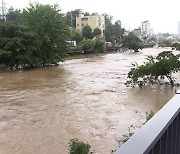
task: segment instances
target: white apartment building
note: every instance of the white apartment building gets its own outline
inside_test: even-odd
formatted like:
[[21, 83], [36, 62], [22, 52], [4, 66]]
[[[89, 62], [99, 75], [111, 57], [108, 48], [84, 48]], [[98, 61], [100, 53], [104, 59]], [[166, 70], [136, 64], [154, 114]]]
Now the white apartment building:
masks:
[[150, 24], [148, 20], [141, 23], [141, 35], [144, 36], [150, 36], [151, 34]]

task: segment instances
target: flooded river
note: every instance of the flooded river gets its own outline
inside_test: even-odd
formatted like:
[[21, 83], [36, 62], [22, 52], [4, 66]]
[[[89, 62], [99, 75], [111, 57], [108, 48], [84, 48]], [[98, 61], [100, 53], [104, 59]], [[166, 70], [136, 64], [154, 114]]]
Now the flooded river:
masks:
[[128, 127], [132, 124], [135, 128], [139, 128], [145, 121], [145, 112], [151, 110], [158, 111], [166, 102], [172, 98], [174, 94], [174, 90], [169, 87], [154, 87], [134, 88], [125, 86], [127, 74], [131, 67], [132, 62], [143, 63], [146, 54], [156, 54], [162, 49], [145, 49], [140, 53], [120, 53], [108, 54], [80, 60], [73, 60], [62, 63], [57, 67], [52, 67], [36, 69], [25, 71], [1, 71], [0, 76], [0, 154], [68, 154], [68, 143], [71, 138], [77, 138], [83, 141], [88, 141], [95, 153], [102, 154], [110, 154], [112, 149], [117, 149], [119, 145], [117, 141], [122, 138], [122, 135], [128, 132]]

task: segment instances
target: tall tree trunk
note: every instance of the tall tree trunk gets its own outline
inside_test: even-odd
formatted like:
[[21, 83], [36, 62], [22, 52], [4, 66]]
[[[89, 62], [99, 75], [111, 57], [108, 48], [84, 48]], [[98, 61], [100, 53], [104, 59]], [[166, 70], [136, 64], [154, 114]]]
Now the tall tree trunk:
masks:
[[171, 86], [174, 86], [174, 82], [171, 76], [170, 75], [165, 77], [167, 77], [167, 78], [170, 82]]

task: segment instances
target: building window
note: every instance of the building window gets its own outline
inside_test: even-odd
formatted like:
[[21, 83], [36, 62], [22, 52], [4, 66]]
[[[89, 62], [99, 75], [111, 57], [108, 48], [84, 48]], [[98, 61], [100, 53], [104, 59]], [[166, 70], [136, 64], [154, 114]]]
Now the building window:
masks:
[[88, 21], [88, 18], [83, 18], [80, 20], [84, 21]]
[[81, 25], [84, 26], [84, 24]]
[[79, 26], [79, 24], [76, 25]]
[[99, 27], [101, 26], [101, 23], [98, 23]]

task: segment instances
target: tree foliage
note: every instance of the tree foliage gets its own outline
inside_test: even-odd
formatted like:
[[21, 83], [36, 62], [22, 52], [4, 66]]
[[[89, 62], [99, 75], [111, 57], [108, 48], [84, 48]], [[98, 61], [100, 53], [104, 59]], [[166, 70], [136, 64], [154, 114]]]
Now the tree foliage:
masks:
[[85, 16], [91, 16], [89, 12], [85, 12], [84, 15]]
[[88, 25], [87, 25], [83, 27], [82, 32], [82, 33], [86, 40], [87, 39], [92, 39], [93, 37], [92, 28]]
[[169, 40], [162, 40], [164, 41], [160, 41], [158, 45], [161, 47], [170, 47], [172, 42]]
[[80, 48], [85, 51], [92, 51], [94, 49], [95, 43], [93, 40], [83, 40], [80, 44]]
[[133, 66], [128, 74], [128, 79], [130, 79], [126, 82], [129, 84], [137, 84], [141, 86], [146, 84], [147, 83], [153, 83], [157, 82], [161, 79], [163, 79], [166, 77], [169, 81], [172, 87], [174, 85], [174, 81], [172, 75], [172, 73], [178, 72], [180, 69], [180, 63], [179, 59], [180, 55], [175, 55], [171, 52], [173, 51], [164, 51], [160, 53], [155, 57], [151, 56], [146, 57], [147, 61], [143, 65], [133, 64]]
[[65, 17], [66, 19], [66, 24], [70, 27], [76, 28], [76, 17], [80, 15], [79, 14], [81, 11], [81, 9], [77, 9], [72, 11], [67, 12]]
[[0, 62], [4, 63], [11, 67], [11, 68], [19, 66], [24, 67], [31, 67], [44, 66], [52, 64], [56, 64], [62, 59], [64, 52], [67, 48], [67, 43], [66, 41], [68, 37], [69, 33], [69, 28], [64, 24], [64, 19], [57, 5], [52, 6], [48, 5], [35, 4], [35, 5], [31, 4], [29, 8], [25, 9], [21, 15], [23, 18], [23, 23], [19, 24], [18, 21], [20, 12], [18, 11], [12, 11], [9, 13], [8, 20], [12, 22], [9, 22], [0, 23]]
[[83, 40], [83, 37], [82, 32], [74, 28], [71, 28], [71, 31], [70, 40], [76, 41], [77, 45], [78, 44]]
[[95, 53], [101, 53], [105, 52], [105, 43], [103, 41], [96, 39], [94, 40], [83, 40], [80, 44], [80, 48], [86, 52], [87, 51]]
[[104, 41], [102, 41], [98, 39], [92, 41], [96, 42], [95, 43], [95, 45], [93, 51], [95, 53], [101, 53], [105, 52], [105, 45]]
[[113, 33], [112, 33], [116, 43], [120, 44], [121, 40], [122, 39], [125, 32], [125, 30], [126, 29], [122, 28], [121, 23], [121, 21], [117, 20], [113, 26]]
[[97, 28], [96, 27], [93, 31], [94, 38], [95, 37], [99, 37], [102, 33], [101, 29]]
[[130, 32], [127, 36], [124, 36], [124, 37], [121, 43], [122, 43], [122, 47], [125, 48], [131, 49], [135, 51], [136, 52], [138, 52], [138, 49], [142, 49], [143, 47], [143, 42], [139, 39], [140, 38], [134, 35], [134, 34]]
[[112, 21], [113, 17], [106, 14], [104, 14], [105, 18], [105, 33], [104, 31], [105, 36], [105, 40], [109, 42], [113, 42], [113, 36], [112, 32], [113, 30], [113, 26]]
[[61, 60], [64, 52], [67, 48], [67, 44], [66, 40], [67, 40], [69, 34], [69, 30], [67, 26], [64, 21], [65, 21], [62, 15], [58, 6], [56, 5], [52, 6], [48, 5], [34, 4], [36, 5], [31, 4], [30, 7], [23, 11], [23, 14], [25, 19], [26, 25], [30, 27], [31, 30], [35, 33], [36, 33], [38, 41], [39, 41], [39, 48], [38, 48], [40, 55], [41, 53], [42, 63], [43, 65], [50, 64], [55, 64]]
[[27, 26], [19, 25], [19, 26], [15, 24], [6, 22], [7, 23], [1, 23], [0, 26], [0, 62], [6, 64], [11, 67], [11, 68], [15, 66], [16, 67], [19, 65], [23, 66], [23, 67], [28, 65], [31, 66], [35, 66], [33, 65], [39, 66], [41, 62], [39, 55], [38, 51], [38, 41], [35, 33], [31, 32]]
[[16, 9], [15, 11], [12, 7], [8, 10], [7, 17], [7, 21], [9, 22], [13, 22], [17, 24], [22, 24], [23, 20], [22, 12], [21, 11]]
[[180, 43], [176, 43], [178, 42], [174, 43], [170, 46], [172, 47], [176, 49], [176, 50], [180, 50]]
[[104, 14], [105, 18], [105, 30], [104, 32], [105, 36], [105, 40], [109, 42], [114, 42], [120, 44], [122, 38], [123, 38], [125, 30], [126, 29], [122, 28], [121, 23], [121, 21], [117, 20], [113, 25], [112, 21], [113, 17], [106, 14]]

